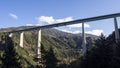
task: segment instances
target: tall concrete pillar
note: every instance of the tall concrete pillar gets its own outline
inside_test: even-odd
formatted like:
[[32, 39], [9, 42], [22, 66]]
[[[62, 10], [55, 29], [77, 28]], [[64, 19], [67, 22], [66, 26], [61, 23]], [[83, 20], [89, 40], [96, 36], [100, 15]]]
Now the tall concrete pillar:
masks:
[[13, 33], [9, 33], [9, 37], [12, 37], [13, 35]]
[[87, 49], [86, 46], [86, 38], [84, 28], [84, 23], [82, 23], [82, 47], [83, 49], [82, 50], [83, 58], [85, 58]]
[[24, 32], [21, 32], [20, 35], [20, 47], [23, 47], [23, 44]]
[[118, 18], [114, 17], [114, 21], [115, 33], [115, 40], [117, 44], [120, 40], [118, 28], [117, 19]]
[[41, 28], [38, 32], [38, 40], [36, 48], [36, 58], [39, 59], [41, 58]]

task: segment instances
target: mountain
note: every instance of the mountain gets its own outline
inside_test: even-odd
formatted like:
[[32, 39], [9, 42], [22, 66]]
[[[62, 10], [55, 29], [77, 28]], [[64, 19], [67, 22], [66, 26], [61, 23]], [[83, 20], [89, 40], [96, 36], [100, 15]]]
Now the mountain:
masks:
[[[48, 51], [51, 45], [53, 47], [54, 51], [54, 52], [56, 56], [59, 61], [59, 64], [68, 64], [81, 56], [81, 51], [77, 51], [76, 48], [79, 48], [77, 47], [81, 48], [82, 40], [81, 34], [73, 34], [64, 32], [54, 29], [43, 29], [42, 32], [42, 44], [46, 51]], [[20, 48], [19, 45], [19, 33], [14, 33], [12, 38], [16, 47], [15, 46], [16, 50], [20, 56], [23, 56], [21, 57], [25, 60], [22, 60], [24, 67], [28, 67], [30, 65], [34, 65], [32, 66], [36, 65], [36, 62], [34, 61], [36, 50], [37, 39], [38, 35], [37, 36], [38, 32], [39, 31], [35, 30], [33, 31], [26, 31], [24, 35], [24, 48]], [[0, 29], [0, 32], [2, 32], [16, 30], [24, 29], [28, 28], [32, 28], [34, 26], [21, 26], [23, 27], [18, 27], [6, 28]], [[88, 34], [86, 35], [87, 37], [87, 44], [89, 48], [92, 46], [89, 46], [94, 44], [94, 40], [98, 37], [93, 35]]]
[[[43, 30], [43, 33], [47, 31], [47, 33], [55, 36], [58, 35], [58, 36], [62, 36], [65, 35], [63, 36], [70, 34], [68, 35], [72, 34], [70, 35], [82, 36], [82, 33], [74, 34], [65, 32], [55, 29], [47, 29]], [[24, 29], [36, 27], [37, 26], [22, 26], [18, 27], [14, 27], [4, 28], [0, 28], [0, 32], [6, 32], [11, 31]], [[98, 37], [98, 36], [90, 34], [86, 34], [86, 37], [92, 37], [97, 39]]]
[[[81, 33], [77, 34], [73, 34], [64, 32], [56, 29], [46, 29], [42, 30], [42, 36], [49, 36], [53, 38], [51, 39], [54, 39], [55, 41], [55, 39], [60, 41], [64, 44], [66, 44], [66, 46], [75, 47], [73, 48], [80, 47], [81, 47], [82, 41], [82, 34]], [[9, 31], [18, 30], [30, 28], [36, 27], [34, 26], [20, 26], [22, 27], [18, 27], [4, 28], [0, 29], [0, 32], [5, 32]], [[88, 34], [86, 34], [87, 39], [88, 38], [91, 38], [93, 40], [97, 39], [99, 37], [94, 35]], [[34, 35], [35, 34], [37, 36], [37, 31], [33, 30], [35, 31], [30, 31], [26, 32], [26, 33], [30, 34], [28, 33], [30, 32]], [[37, 37], [35, 38], [37, 39]]]
[[[107, 38], [109, 42], [111, 42], [113, 44], [115, 43], [115, 31], [112, 32]], [[118, 30], [119, 31], [119, 34], [120, 34], [120, 29]], [[119, 36], [120, 36], [120, 35]]]

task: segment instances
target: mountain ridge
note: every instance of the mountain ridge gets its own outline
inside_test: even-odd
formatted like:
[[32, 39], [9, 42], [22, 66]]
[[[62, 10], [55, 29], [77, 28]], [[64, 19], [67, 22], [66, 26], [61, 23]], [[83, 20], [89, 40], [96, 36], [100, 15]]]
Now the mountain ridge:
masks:
[[[22, 30], [23, 29], [33, 28], [37, 26], [19, 26], [19, 27], [8, 27], [8, 28], [0, 28], [0, 32], [8, 32], [8, 31]], [[72, 34], [72, 35], [76, 35], [79, 36], [79, 35], [82, 36], [82, 33], [77, 33], [78, 34], [68, 33], [68, 32], [64, 32], [65, 31], [57, 30], [57, 29], [50, 28], [53, 30], [49, 32], [55, 32], [55, 33], [58, 32], [60, 35], [64, 35], [65, 34], [66, 35], [66, 34]], [[86, 33], [86, 37], [94, 37], [94, 38], [98, 38], [100, 36], [89, 34]], [[47, 30], [47, 29], [43, 29], [43, 30]], [[62, 32], [63, 34], [61, 34]], [[49, 29], [48, 29], [49, 30]]]
[[[68, 64], [81, 56], [81, 51], [78, 52], [77, 49], [80, 48], [81, 50], [82, 46], [81, 48], [82, 42], [82, 36], [81, 38], [80, 34], [74, 34], [68, 33], [54, 29], [43, 29], [42, 32], [42, 41], [41, 43], [45, 49], [45, 51], [48, 51], [50, 47], [51, 46], [52, 46], [55, 54], [58, 60], [60, 60], [60, 62], [58, 63], [63, 64]], [[19, 54], [20, 55], [24, 57], [22, 58], [25, 58], [27, 62], [31, 63], [31, 65], [35, 65], [36, 64], [34, 60], [34, 59], [36, 52], [36, 48], [38, 36], [38, 31], [36, 30], [32, 30], [34, 31], [28, 31], [24, 32], [24, 48], [20, 48], [19, 45], [20, 35], [18, 31], [18, 33], [14, 33], [12, 37], [13, 40], [16, 46], [17, 50], [17, 51]], [[13, 28], [15, 27], [3, 29], [1, 30], [0, 28], [1, 33], [3, 31], [11, 31], [15, 29], [17, 30], [29, 28], [33, 28], [31, 27], [21, 26], [23, 27], [21, 27]], [[89, 47], [93, 47], [88, 45], [95, 43], [94, 42], [95, 38], [93, 37], [87, 36], [86, 39], [88, 48]], [[27, 59], [26, 57], [27, 55]], [[33, 63], [35, 64], [32, 64]]]
[[[52, 39], [57, 41], [58, 39], [60, 43], [61, 40], [61, 42], [66, 44], [73, 48], [79, 48], [77, 47], [81, 48], [82, 42], [82, 34], [81, 33], [77, 34], [74, 34], [65, 32], [55, 29], [51, 29], [53, 28], [49, 29], [43, 29], [42, 32], [42, 36], [48, 36], [52, 38]], [[19, 30], [31, 28], [35, 27], [37, 26], [22, 26], [18, 27], [14, 27], [8, 28], [0, 29], [1, 32], [10, 31]], [[89, 41], [93, 40], [92, 41], [98, 38], [99, 37], [94, 35], [88, 34], [86, 34], [86, 38], [88, 39], [89, 38], [90, 39], [91, 37], [91, 40], [87, 41], [89, 45]], [[37, 36], [37, 30], [32, 30], [34, 31], [26, 31], [25, 33], [29, 32], [28, 33], [28, 34], [33, 33], [31, 34]], [[37, 40], [37, 37], [36, 38]]]

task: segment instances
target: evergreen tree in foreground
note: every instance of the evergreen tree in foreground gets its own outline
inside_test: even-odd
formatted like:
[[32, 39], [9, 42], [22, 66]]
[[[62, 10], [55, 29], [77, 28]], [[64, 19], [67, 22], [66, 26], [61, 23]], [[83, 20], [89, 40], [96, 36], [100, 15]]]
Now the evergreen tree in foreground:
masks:
[[110, 43], [109, 45], [106, 39], [102, 34], [101, 37], [97, 40], [95, 45], [97, 45], [89, 52], [88, 53], [85, 60], [82, 60], [81, 64], [81, 68], [109, 68], [110, 60], [111, 62], [111, 57], [113, 56], [112, 53], [112, 49], [110, 45]]
[[41, 58], [42, 59], [38, 60], [40, 64], [41, 65], [36, 65], [36, 68], [45, 68], [45, 56], [47, 52], [46, 52], [44, 47], [42, 43], [41, 45]]
[[44, 57], [46, 67], [44, 68], [56, 68], [57, 66], [57, 62], [58, 62], [57, 58], [56, 58], [52, 47], [50, 47], [50, 49], [46, 54]]
[[41, 55], [42, 59], [41, 57], [42, 64], [43, 66], [41, 67], [45, 68], [46, 65], [45, 64], [46, 60], [45, 62], [46, 58], [44, 57], [46, 57], [46, 53], [47, 53], [44, 46], [43, 45], [42, 43], [41, 48]]
[[4, 54], [3, 53], [2, 63], [2, 67], [0, 68], [22, 68], [19, 62], [18, 61], [18, 56], [16, 52], [15, 51], [13, 42], [11, 38], [7, 36], [6, 35], [5, 42], [6, 48]]
[[117, 43], [112, 46], [117, 46], [115, 50], [114, 48], [113, 56], [112, 59], [110, 63], [110, 67], [108, 68], [120, 68], [120, 41], [117, 45]]

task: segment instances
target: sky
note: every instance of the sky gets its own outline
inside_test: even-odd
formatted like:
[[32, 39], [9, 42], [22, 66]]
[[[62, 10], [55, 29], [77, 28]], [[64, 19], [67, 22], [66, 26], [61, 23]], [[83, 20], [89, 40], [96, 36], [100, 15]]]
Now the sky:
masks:
[[[69, 21], [86, 18], [103, 15], [109, 14], [118, 13], [120, 12], [120, 0], [0, 0], [0, 28], [16, 27], [21, 26], [36, 26], [43, 25], [41, 26], [52, 24]], [[114, 32], [114, 20], [112, 19], [105, 19], [107, 20], [102, 20], [90, 22], [86, 22], [85, 25], [85, 32], [91, 34], [95, 35], [99, 35], [102, 33], [106, 35], [106, 36], [112, 33], [113, 30]], [[81, 33], [81, 24], [77, 24], [75, 25], [71, 25], [60, 27], [54, 28], [57, 29], [58, 29], [62, 31], [76, 34], [77, 33]], [[118, 23], [118, 27], [120, 27], [120, 18], [118, 17], [117, 19]]]

